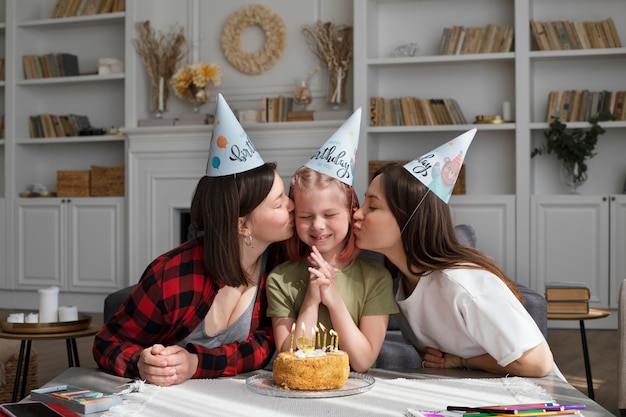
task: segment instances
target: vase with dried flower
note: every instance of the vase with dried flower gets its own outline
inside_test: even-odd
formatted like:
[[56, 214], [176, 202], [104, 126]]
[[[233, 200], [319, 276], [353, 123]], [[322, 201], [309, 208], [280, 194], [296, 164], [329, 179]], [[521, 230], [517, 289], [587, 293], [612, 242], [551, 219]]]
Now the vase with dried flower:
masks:
[[171, 83], [175, 94], [178, 98], [194, 103], [194, 113], [199, 113], [202, 105], [208, 101], [210, 96], [209, 82], [218, 87], [221, 83], [222, 70], [217, 63], [210, 63], [200, 62], [182, 67], [173, 75]]
[[327, 99], [328, 103], [333, 104], [334, 108], [339, 108], [339, 105], [347, 102], [346, 88], [349, 68], [352, 58], [353, 49], [352, 44], [353, 33], [352, 27], [344, 25], [338, 25], [331, 22], [322, 22], [318, 21], [313, 25], [307, 25], [303, 26], [302, 31], [311, 50], [326, 66], [328, 70], [329, 81]]
[[594, 151], [599, 135], [606, 132], [598, 123], [602, 121], [614, 120], [615, 116], [609, 113], [601, 113], [590, 118], [589, 122], [591, 126], [588, 130], [578, 128], [567, 131], [567, 125], [562, 123], [557, 116], [550, 124], [549, 129], [544, 134], [546, 141], [542, 146], [533, 149], [531, 153], [531, 157], [538, 155], [555, 153], [558, 160], [562, 161], [560, 176], [562, 182], [570, 188], [570, 193], [575, 194], [578, 187], [586, 182], [588, 177], [586, 160], [596, 155]]
[[136, 50], [146, 68], [147, 73], [150, 79], [150, 85], [152, 94], [150, 110], [157, 113], [158, 118], [167, 108], [169, 93], [168, 84], [178, 63], [184, 58], [188, 51], [186, 40], [182, 27], [176, 25], [166, 34], [152, 28], [149, 20], [142, 22], [137, 22], [135, 26], [138, 36], [133, 42]]
[[306, 110], [307, 106], [312, 102], [312, 93], [310, 89], [310, 81], [315, 74], [320, 70], [319, 66], [314, 69], [307, 72], [307, 78], [303, 81], [297, 80], [293, 98], [294, 106], [295, 110]]

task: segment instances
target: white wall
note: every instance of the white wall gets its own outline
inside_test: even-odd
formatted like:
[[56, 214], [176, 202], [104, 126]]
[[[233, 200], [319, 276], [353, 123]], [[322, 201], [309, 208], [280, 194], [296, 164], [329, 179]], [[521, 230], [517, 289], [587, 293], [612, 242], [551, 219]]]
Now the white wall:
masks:
[[[202, 111], [214, 112], [216, 94], [220, 91], [234, 109], [260, 109], [261, 98], [265, 96], [292, 95], [296, 81], [306, 76], [307, 72], [320, 64], [318, 59], [310, 50], [301, 31], [303, 25], [309, 25], [319, 20], [352, 26], [352, 0], [271, 0], [261, 2], [281, 17], [287, 29], [286, 46], [280, 59], [265, 73], [257, 75], [247, 75], [240, 72], [227, 62], [221, 50], [220, 39], [223, 27], [229, 15], [252, 2], [241, 0], [220, 1], [198, 0], [177, 1], [161, 0], [136, 0], [136, 21], [149, 20], [154, 28], [166, 33], [177, 23], [184, 28], [189, 43], [192, 47], [187, 61], [180, 65], [200, 61], [216, 62], [223, 69], [222, 86], [210, 88], [211, 98]], [[129, 122], [149, 116], [149, 95], [147, 73], [139, 60], [135, 69], [137, 82], [132, 86], [136, 102], [135, 115], [130, 114]], [[311, 85], [314, 98], [311, 109], [325, 109], [326, 85], [327, 74], [324, 69], [313, 78]], [[257, 51], [263, 43], [264, 35], [259, 28], [252, 26], [245, 30], [242, 39], [242, 47], [249, 52]], [[171, 92], [166, 117], [175, 117], [182, 113], [191, 112], [194, 106], [179, 99]], [[352, 98], [351, 79], [350, 75], [348, 97]], [[351, 101], [345, 108], [351, 109]]]

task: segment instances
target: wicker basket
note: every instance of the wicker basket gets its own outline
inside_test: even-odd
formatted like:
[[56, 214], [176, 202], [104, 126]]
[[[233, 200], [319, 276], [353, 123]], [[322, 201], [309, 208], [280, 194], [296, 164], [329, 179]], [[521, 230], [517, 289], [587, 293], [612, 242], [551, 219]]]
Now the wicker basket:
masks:
[[124, 166], [91, 166], [91, 187], [90, 196], [125, 196], [125, 171]]
[[[0, 403], [11, 402], [17, 368], [18, 358], [18, 354], [16, 353], [10, 357], [5, 364], [6, 384], [0, 386]], [[33, 349], [31, 349], [27, 376], [27, 381], [25, 393], [29, 394], [32, 389], [36, 389], [38, 386], [38, 365], [37, 352]], [[18, 388], [21, 392], [21, 381]]]
[[57, 171], [57, 196], [61, 197], [70, 196], [90, 196], [90, 171]]
[[[370, 160], [369, 163], [369, 181], [375, 172], [380, 168], [388, 163], [395, 162], [401, 165], [404, 165], [411, 161], [403, 160]], [[465, 172], [466, 166], [462, 165], [460, 170], [459, 175], [455, 184], [452, 194], [466, 194], [466, 187]]]

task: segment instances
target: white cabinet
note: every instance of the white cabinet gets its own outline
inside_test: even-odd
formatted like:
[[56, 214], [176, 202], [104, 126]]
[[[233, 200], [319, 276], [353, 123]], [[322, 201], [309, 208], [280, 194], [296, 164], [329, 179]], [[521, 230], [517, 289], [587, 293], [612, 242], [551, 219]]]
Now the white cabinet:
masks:
[[555, 281], [572, 281], [585, 283], [591, 290], [591, 306], [603, 308], [617, 308], [617, 293], [620, 283], [626, 276], [625, 260], [626, 256], [626, 196], [622, 195], [593, 196], [581, 195], [564, 195], [560, 196], [535, 196], [532, 200], [532, 227], [531, 258], [533, 275], [536, 279], [536, 287], [543, 292], [546, 282]]
[[[87, 116], [92, 127], [107, 129], [126, 126], [129, 110], [127, 92], [133, 84], [124, 73], [98, 75], [99, 58], [116, 58], [128, 65], [135, 52], [129, 40], [135, 34], [131, 16], [135, 6], [134, 0], [127, 1], [130, 13], [120, 12], [58, 18], [50, 18], [58, 0], [21, 1], [17, 0], [0, 0], [0, 56], [6, 59], [6, 81], [0, 83], [0, 113], [5, 113], [5, 139], [0, 139], [0, 196], [5, 202], [2, 236], [4, 246], [2, 268], [5, 276], [0, 278], [0, 289], [31, 290], [46, 285], [60, 285], [64, 291], [88, 293], [108, 293], [125, 284], [125, 199], [116, 197], [72, 198], [72, 202], [58, 198], [20, 198], [20, 193], [29, 190], [33, 184], [41, 184], [52, 192], [56, 191], [57, 170], [90, 170], [92, 166], [120, 166], [125, 164], [126, 137], [113, 135], [32, 138], [29, 126], [30, 117], [45, 114]], [[26, 79], [22, 56], [27, 55], [43, 56], [57, 53], [69, 53], [77, 56], [80, 75]], [[25, 291], [0, 294], [0, 302], [23, 295]]]
[[609, 230], [610, 236], [610, 265], [609, 269], [610, 277], [610, 304], [611, 308], [617, 308], [620, 285], [626, 277], [626, 195], [612, 195], [610, 198], [610, 226]]
[[450, 201], [450, 206], [454, 224], [469, 224], [476, 230], [477, 242], [476, 247], [485, 253], [489, 254], [498, 266], [510, 277], [515, 276], [515, 230], [514, 226], [515, 214], [515, 196], [482, 196], [479, 201], [471, 196], [453, 195]]
[[106, 197], [102, 198], [51, 198], [31, 199], [23, 198], [17, 200], [17, 236], [16, 243], [18, 260], [15, 289], [35, 289], [53, 285], [61, 287], [62, 291], [79, 292], [109, 293], [121, 286], [124, 281], [124, 198]]

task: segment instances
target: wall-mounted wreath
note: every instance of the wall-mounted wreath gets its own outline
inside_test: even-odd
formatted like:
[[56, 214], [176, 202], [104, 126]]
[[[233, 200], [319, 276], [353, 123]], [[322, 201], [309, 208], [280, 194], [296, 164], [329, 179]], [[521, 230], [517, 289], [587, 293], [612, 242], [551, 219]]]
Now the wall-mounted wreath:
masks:
[[[281, 56], [286, 44], [286, 29], [282, 18], [264, 5], [249, 5], [238, 10], [227, 19], [221, 35], [221, 45], [227, 61], [240, 72], [252, 75], [258, 75], [268, 70]], [[247, 28], [254, 25], [259, 26], [265, 36], [265, 44], [260, 50], [251, 53], [244, 50], [241, 45], [241, 36]]]

